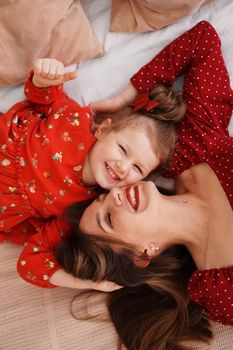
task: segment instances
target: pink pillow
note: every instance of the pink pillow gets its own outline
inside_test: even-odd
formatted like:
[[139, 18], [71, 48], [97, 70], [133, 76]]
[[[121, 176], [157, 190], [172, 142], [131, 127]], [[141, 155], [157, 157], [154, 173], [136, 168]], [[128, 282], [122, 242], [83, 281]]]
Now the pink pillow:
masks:
[[195, 12], [203, 4], [213, 0], [140, 0], [112, 0], [110, 31], [115, 32], [143, 32], [154, 31], [166, 26], [174, 22], [180, 18]]
[[40, 57], [54, 57], [61, 61], [66, 65], [73, 64], [99, 56], [103, 54], [103, 49], [91, 26], [79, 0], [20, 0], [5, 0], [0, 2], [0, 85], [13, 84], [20, 83], [24, 81], [28, 72], [32, 67], [35, 60]]

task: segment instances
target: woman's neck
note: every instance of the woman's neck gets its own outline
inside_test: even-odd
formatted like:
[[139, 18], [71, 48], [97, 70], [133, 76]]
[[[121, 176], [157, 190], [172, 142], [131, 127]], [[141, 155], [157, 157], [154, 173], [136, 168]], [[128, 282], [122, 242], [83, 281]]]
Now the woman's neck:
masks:
[[175, 244], [180, 244], [185, 245], [190, 252], [197, 265], [200, 265], [205, 256], [205, 248], [208, 237], [208, 226], [206, 210], [203, 203], [198, 197], [191, 193], [186, 193], [167, 197], [162, 195], [160, 203], [158, 225], [156, 225], [156, 232], [155, 234], [156, 244], [163, 250], [169, 246]]
[[[200, 163], [183, 172], [178, 178], [176, 189], [177, 193], [188, 197], [187, 213], [184, 208], [183, 217], [185, 222], [186, 216], [190, 222], [190, 226], [193, 226], [192, 238], [197, 241], [187, 241], [185, 245], [190, 251], [198, 268], [203, 269], [225, 267], [233, 265], [233, 259], [230, 250], [233, 244], [233, 215], [231, 206], [216, 175], [209, 165], [205, 163]], [[191, 233], [191, 229], [186, 231]], [[190, 212], [189, 208], [193, 209]]]

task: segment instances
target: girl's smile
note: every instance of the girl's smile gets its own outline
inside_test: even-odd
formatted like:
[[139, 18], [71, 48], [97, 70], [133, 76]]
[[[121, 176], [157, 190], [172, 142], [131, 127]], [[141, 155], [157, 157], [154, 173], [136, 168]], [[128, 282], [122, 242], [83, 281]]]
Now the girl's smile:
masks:
[[90, 151], [84, 165], [83, 174], [83, 182], [87, 185], [92, 185], [99, 184], [99, 186], [106, 189], [110, 189], [114, 187], [122, 187], [134, 184], [145, 178], [153, 170], [159, 165], [160, 161], [159, 157], [155, 153], [151, 141], [144, 129], [136, 126], [129, 128], [125, 128], [121, 130], [113, 131], [109, 131], [105, 128], [101, 129], [101, 127], [95, 135], [97, 140]]

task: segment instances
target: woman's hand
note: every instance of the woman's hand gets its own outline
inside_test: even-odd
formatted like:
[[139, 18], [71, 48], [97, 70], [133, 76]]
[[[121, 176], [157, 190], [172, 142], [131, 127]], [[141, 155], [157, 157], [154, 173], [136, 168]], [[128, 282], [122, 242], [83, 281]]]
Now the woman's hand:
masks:
[[40, 59], [36, 60], [34, 67], [34, 74], [32, 80], [33, 84], [38, 87], [40, 88], [44, 88], [58, 85], [67, 81], [75, 79], [77, 77], [77, 73], [76, 71], [70, 72], [64, 72], [64, 67], [63, 63], [55, 59], [51, 58], [42, 58], [44, 59]]
[[114, 113], [118, 111], [127, 106], [133, 101], [137, 94], [137, 91], [131, 83], [129, 83], [129, 84], [120, 94], [113, 97], [105, 100], [95, 101], [89, 104], [89, 106], [92, 110], [94, 113], [103, 112], [107, 112]]

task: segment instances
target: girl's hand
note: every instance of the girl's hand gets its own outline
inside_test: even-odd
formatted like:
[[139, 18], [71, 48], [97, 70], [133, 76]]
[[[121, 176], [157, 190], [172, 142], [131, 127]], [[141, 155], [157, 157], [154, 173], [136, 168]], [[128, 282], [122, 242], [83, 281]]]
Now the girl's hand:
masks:
[[119, 289], [123, 287], [112, 282], [105, 280], [104, 280], [100, 282], [94, 282], [91, 280], [84, 280], [77, 278], [61, 269], [60, 269], [56, 271], [55, 271], [53, 275], [49, 279], [52, 284], [56, 286], [72, 288], [79, 289], [92, 289], [101, 291], [106, 292], [111, 292]]
[[32, 80], [33, 84], [38, 87], [40, 88], [44, 88], [58, 85], [67, 81], [75, 79], [77, 77], [77, 73], [76, 71], [72, 72], [64, 72], [64, 67], [63, 63], [55, 59], [51, 58], [42, 58], [44, 59], [40, 59], [36, 60], [34, 67], [34, 74]]
[[[116, 284], [116, 283], [109, 281], [105, 280], [100, 282], [94, 282], [90, 280], [81, 280], [82, 281], [84, 285], [82, 288], [85, 289], [92, 289], [104, 292], [112, 292], [114, 291], [122, 288], [122, 286]], [[85, 288], [85, 284], [86, 282], [86, 286]], [[78, 281], [80, 282], [80, 280]]]

